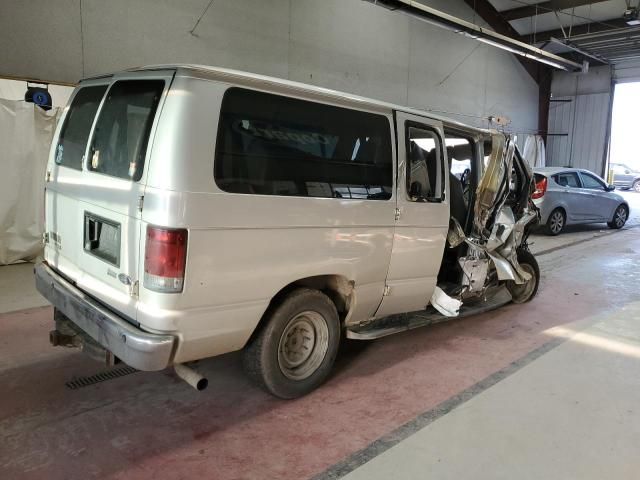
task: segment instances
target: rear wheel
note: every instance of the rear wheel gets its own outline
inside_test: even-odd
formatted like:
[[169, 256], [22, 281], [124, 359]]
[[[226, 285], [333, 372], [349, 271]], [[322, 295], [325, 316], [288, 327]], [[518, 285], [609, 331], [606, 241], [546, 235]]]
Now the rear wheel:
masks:
[[512, 301], [519, 304], [528, 302], [537, 295], [540, 277], [539, 267], [534, 255], [527, 250], [519, 249], [517, 253], [517, 257], [520, 267], [532, 277], [523, 284], [517, 284], [511, 280], [505, 283], [512, 297]]
[[636, 180], [633, 184], [632, 187], [634, 191], [640, 193], [640, 180]]
[[340, 342], [340, 327], [338, 315], [335, 305], [326, 295], [316, 290], [301, 288], [292, 292], [279, 304], [267, 312], [266, 322], [244, 350], [243, 361], [246, 373], [262, 387], [277, 397], [288, 399], [299, 397], [308, 393], [324, 382], [328, 376], [335, 360]]
[[566, 220], [566, 216], [564, 210], [560, 208], [557, 208], [550, 214], [546, 224], [546, 230], [548, 234], [554, 236], [560, 234], [564, 228]]
[[613, 229], [618, 229], [622, 228], [625, 224], [628, 218], [628, 209], [625, 205], [621, 204], [616, 209], [613, 216], [612, 221], [608, 222], [608, 226]]

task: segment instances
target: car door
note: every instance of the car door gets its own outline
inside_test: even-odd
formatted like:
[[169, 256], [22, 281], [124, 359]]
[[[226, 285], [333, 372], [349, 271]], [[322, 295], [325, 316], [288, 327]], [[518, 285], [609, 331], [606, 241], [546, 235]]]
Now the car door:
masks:
[[397, 200], [396, 219], [392, 251], [386, 282], [385, 294], [376, 314], [380, 317], [402, 312], [422, 310], [427, 306], [435, 288], [438, 273], [442, 260], [449, 220], [448, 183], [446, 151], [443, 147], [443, 127], [441, 122], [403, 112], [395, 112], [398, 151], [397, 174]]
[[594, 175], [586, 172], [580, 172], [580, 177], [582, 185], [581, 189], [583, 196], [583, 200], [580, 205], [586, 217], [595, 221], [609, 221], [613, 211], [615, 207], [615, 201], [609, 197], [605, 182]]
[[554, 181], [558, 186], [560, 193], [558, 196], [558, 206], [564, 208], [566, 212], [569, 221], [573, 223], [578, 223], [586, 220], [581, 213], [581, 209], [580, 205], [582, 198], [581, 184], [577, 172], [573, 171], [568, 171], [556, 174], [552, 177]]

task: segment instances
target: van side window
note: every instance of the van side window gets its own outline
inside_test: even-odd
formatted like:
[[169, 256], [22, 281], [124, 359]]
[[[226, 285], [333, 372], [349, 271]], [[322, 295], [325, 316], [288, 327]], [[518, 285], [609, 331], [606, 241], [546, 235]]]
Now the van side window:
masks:
[[355, 199], [386, 200], [392, 197], [393, 173], [390, 128], [389, 120], [384, 116], [239, 88], [231, 88], [225, 94], [222, 104], [215, 156], [214, 179], [219, 188], [229, 193]]
[[438, 135], [435, 131], [407, 123], [407, 172], [406, 185], [410, 200], [418, 202], [429, 201], [441, 201], [444, 196], [444, 163], [442, 149], [442, 143]]
[[163, 80], [128, 80], [115, 82], [108, 93], [97, 121], [86, 167], [91, 171], [102, 173], [112, 176], [136, 181], [140, 180], [144, 166], [147, 145], [157, 106], [165, 85]]
[[55, 163], [60, 165], [78, 170], [82, 170], [82, 162], [91, 128], [97, 110], [107, 88], [106, 84], [98, 86], [86, 87], [79, 89], [70, 105], [64, 124], [60, 131], [55, 154]]

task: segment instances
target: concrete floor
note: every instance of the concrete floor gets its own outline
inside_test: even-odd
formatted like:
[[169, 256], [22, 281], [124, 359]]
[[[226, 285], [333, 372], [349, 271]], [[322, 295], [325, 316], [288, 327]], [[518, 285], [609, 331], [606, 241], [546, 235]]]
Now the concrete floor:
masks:
[[[67, 380], [101, 371], [101, 367], [75, 351], [49, 347], [47, 334], [51, 327], [51, 308], [37, 307], [0, 314], [0, 382], [6, 395], [0, 396], [0, 479], [161, 478], [277, 479], [322, 478], [468, 478], [636, 478], [640, 467], [640, 392], [637, 372], [640, 367], [640, 304], [637, 297], [640, 238], [633, 220], [626, 230], [610, 233], [586, 227], [574, 237], [565, 236], [566, 247], [555, 243], [564, 237], [535, 237], [543, 279], [538, 297], [527, 305], [510, 305], [485, 315], [453, 321], [367, 343], [348, 343], [339, 356], [334, 375], [325, 386], [305, 398], [288, 402], [277, 400], [257, 389], [242, 376], [237, 353], [201, 362], [200, 369], [210, 377], [209, 389], [199, 394], [168, 372], [134, 374], [76, 390], [65, 388]], [[0, 276], [16, 295], [29, 295], [27, 277], [17, 283], [0, 266]], [[12, 305], [25, 305], [5, 292]], [[13, 271], [30, 269], [26, 264]]]

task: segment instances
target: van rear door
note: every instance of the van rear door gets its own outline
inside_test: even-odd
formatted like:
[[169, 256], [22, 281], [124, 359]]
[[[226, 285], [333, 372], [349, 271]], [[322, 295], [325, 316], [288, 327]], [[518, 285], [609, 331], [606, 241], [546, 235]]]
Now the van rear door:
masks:
[[46, 188], [46, 260], [83, 290], [132, 321], [136, 319], [138, 273], [140, 260], [141, 210], [157, 119], [173, 76], [174, 71], [149, 71], [118, 74], [111, 77], [83, 82], [74, 95], [59, 126], [49, 158]]

